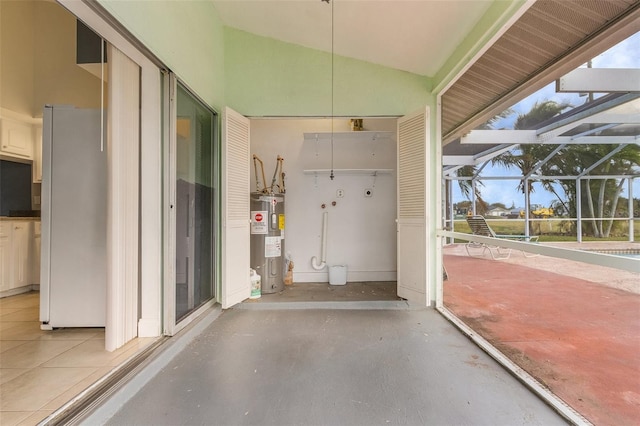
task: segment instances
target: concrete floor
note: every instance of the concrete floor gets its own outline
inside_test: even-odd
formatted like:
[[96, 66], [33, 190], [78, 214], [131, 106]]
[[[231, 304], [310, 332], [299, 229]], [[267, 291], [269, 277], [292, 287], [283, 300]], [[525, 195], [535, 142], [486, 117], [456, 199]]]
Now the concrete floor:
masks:
[[267, 294], [263, 294], [259, 299], [248, 299], [239, 305], [239, 309], [263, 310], [284, 309], [379, 309], [387, 310], [398, 309], [407, 309], [409, 306], [407, 302], [397, 296], [397, 285], [395, 281], [381, 281], [377, 282], [349, 282], [344, 285], [331, 285], [327, 283], [295, 283], [289, 286], [285, 286], [282, 292]]
[[325, 302], [330, 301], [334, 302], [347, 301], [394, 301], [401, 300], [397, 295], [397, 285], [395, 281], [374, 281], [372, 282], [349, 282], [344, 285], [331, 285], [327, 283], [296, 283], [284, 286], [284, 290], [278, 293], [264, 294], [258, 299], [249, 299], [244, 303], [315, 302]]
[[[115, 425], [126, 424], [181, 425], [187, 424], [250, 425], [371, 425], [375, 424], [436, 425], [484, 424], [489, 425], [543, 425], [566, 424], [556, 413], [477, 347], [434, 310], [251, 310], [233, 309], [224, 312], [207, 326], [136, 393], [118, 397], [125, 405], [110, 408], [116, 413], [106, 423]], [[97, 424], [98, 417], [84, 419], [86, 424]], [[107, 400], [100, 415], [109, 412]]]

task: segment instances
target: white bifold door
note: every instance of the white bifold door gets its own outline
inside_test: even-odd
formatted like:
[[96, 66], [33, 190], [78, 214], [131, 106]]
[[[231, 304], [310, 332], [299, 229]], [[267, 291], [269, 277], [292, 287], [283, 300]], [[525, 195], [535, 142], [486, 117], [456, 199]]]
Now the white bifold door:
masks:
[[250, 120], [229, 108], [225, 108], [223, 124], [223, 238], [222, 262], [223, 266], [221, 300], [222, 308], [228, 308], [244, 300], [250, 296], [250, 209], [249, 202], [250, 180]]
[[397, 130], [398, 151], [397, 156], [398, 183], [397, 222], [397, 295], [417, 305], [426, 306], [430, 299], [427, 282], [427, 214], [426, 195], [428, 174], [426, 168], [429, 137], [429, 108], [398, 119]]

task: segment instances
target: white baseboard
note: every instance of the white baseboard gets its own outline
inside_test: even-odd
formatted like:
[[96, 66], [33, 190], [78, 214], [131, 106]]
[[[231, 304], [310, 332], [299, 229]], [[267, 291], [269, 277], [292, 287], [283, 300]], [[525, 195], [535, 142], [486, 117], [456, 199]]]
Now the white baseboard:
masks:
[[33, 284], [33, 285], [29, 285], [17, 288], [7, 290], [0, 292], [0, 298], [3, 298], [17, 295], [32, 291], [39, 291], [40, 284]]
[[[397, 271], [351, 271], [347, 270], [347, 282], [387, 281], [397, 281]], [[294, 282], [306, 283], [317, 282], [329, 282], [329, 277], [328, 268], [323, 269], [325, 270], [314, 272], [294, 272]]]

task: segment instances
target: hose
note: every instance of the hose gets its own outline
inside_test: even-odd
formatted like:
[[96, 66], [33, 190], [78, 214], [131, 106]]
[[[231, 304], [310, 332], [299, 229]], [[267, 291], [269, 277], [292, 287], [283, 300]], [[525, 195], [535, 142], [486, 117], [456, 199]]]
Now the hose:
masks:
[[318, 265], [316, 256], [312, 256], [311, 263], [312, 267], [316, 270], [321, 270], [325, 268], [326, 264], [327, 239], [328, 219], [328, 212], [325, 211], [323, 214], [322, 237], [321, 248], [321, 261]]

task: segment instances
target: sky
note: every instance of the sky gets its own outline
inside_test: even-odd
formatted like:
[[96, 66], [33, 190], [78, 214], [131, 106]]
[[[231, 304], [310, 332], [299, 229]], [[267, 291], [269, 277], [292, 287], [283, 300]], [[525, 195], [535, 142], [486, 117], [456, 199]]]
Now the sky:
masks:
[[[592, 68], [640, 68], [640, 31], [603, 53], [592, 59]], [[555, 81], [510, 107], [516, 112], [510, 116], [495, 123], [494, 128], [499, 129], [512, 129], [518, 114], [523, 114], [529, 111], [537, 101], [551, 100], [560, 103], [568, 103], [574, 106], [582, 105], [587, 97], [581, 97], [577, 94], [567, 93], [555, 93]], [[480, 189], [483, 199], [489, 203], [501, 203], [508, 207], [524, 207], [524, 194], [517, 191], [518, 179], [500, 181], [483, 180], [483, 185]], [[539, 184], [534, 184], [534, 191], [531, 195], [531, 203], [549, 206], [557, 199], [554, 195], [542, 189]], [[482, 171], [482, 176], [518, 176], [519, 172], [489, 165]], [[466, 200], [460, 191], [458, 185], [454, 183], [454, 203]], [[634, 198], [640, 198], [640, 179], [635, 179], [633, 191]], [[622, 196], [627, 197], [627, 188], [626, 184]], [[558, 189], [558, 193], [562, 194], [562, 190]], [[597, 98], [603, 94], [596, 94]], [[582, 67], [586, 67], [585, 63]]]

